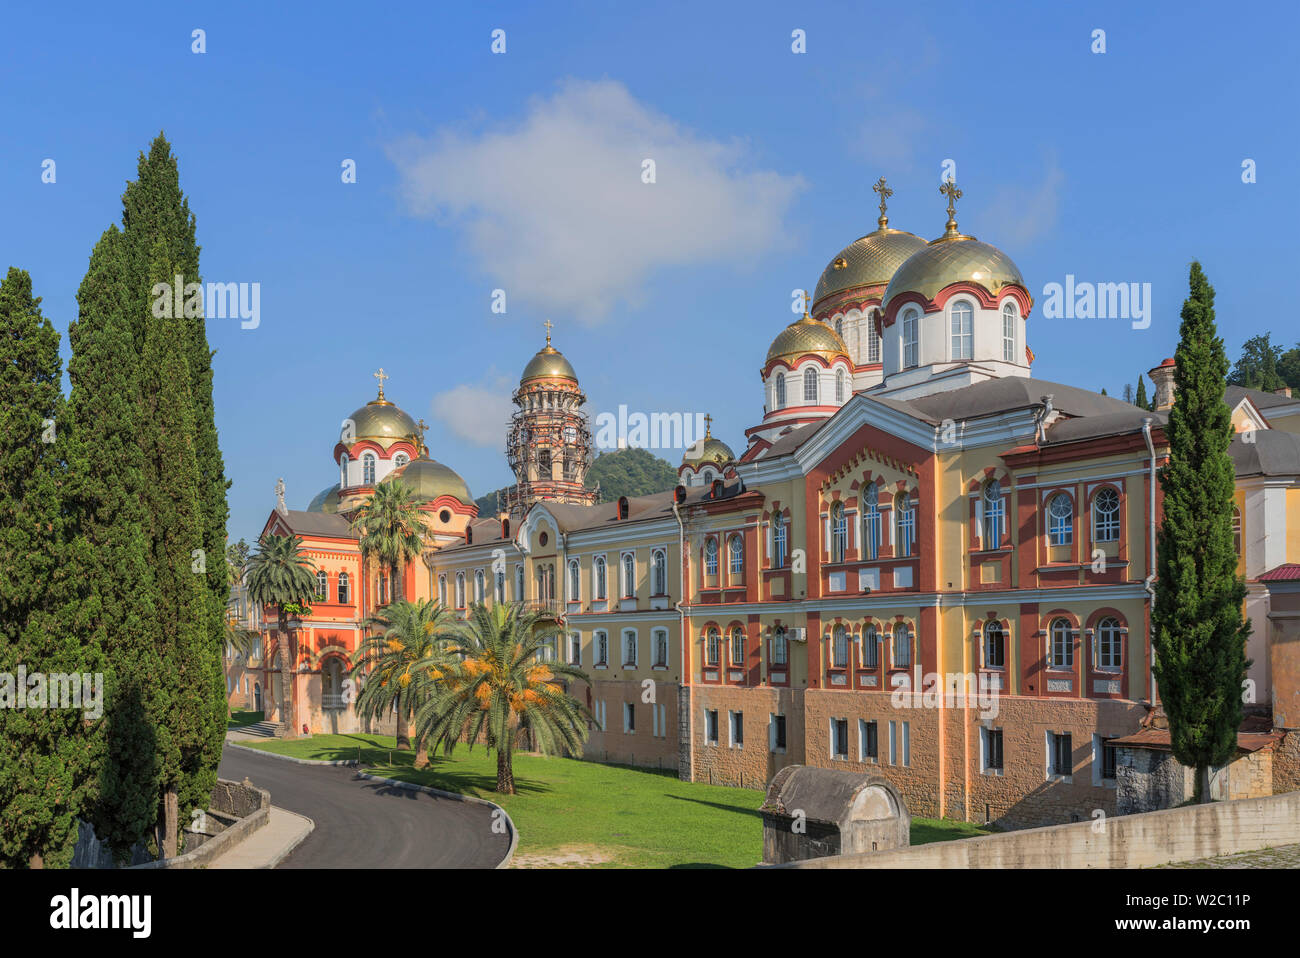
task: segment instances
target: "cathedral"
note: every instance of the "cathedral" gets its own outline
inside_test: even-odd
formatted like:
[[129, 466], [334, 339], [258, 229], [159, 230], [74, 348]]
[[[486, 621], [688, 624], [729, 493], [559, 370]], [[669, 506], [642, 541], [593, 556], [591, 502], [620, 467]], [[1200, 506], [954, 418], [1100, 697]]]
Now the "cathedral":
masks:
[[[1028, 336], [1035, 298], [1010, 255], [958, 228], [955, 183], [944, 183], [948, 219], [935, 239], [889, 227], [884, 179], [877, 227], [831, 257], [798, 319], [774, 332], [761, 368], [762, 403], [735, 448], [708, 432], [685, 453], [674, 490], [602, 503], [585, 482], [594, 444], [578, 374], [551, 341], [524, 365], [504, 440], [515, 482], [492, 515], [480, 515], [464, 479], [425, 448], [423, 425], [385, 396], [383, 370], [375, 398], [348, 415], [332, 452], [334, 482], [300, 511], [277, 504], [263, 531], [299, 535], [318, 572], [316, 598], [301, 623], [294, 673], [301, 723], [314, 732], [358, 729], [343, 684], [367, 616], [395, 597], [383, 571], [361, 554], [349, 517], [380, 483], [400, 481], [412, 489], [426, 520], [425, 548], [401, 578], [404, 599], [437, 601], [460, 613], [474, 602], [522, 602], [541, 613], [554, 633], [546, 654], [579, 665], [591, 679], [575, 691], [595, 716], [584, 758], [674, 770], [683, 779], [761, 789], [785, 765], [803, 764], [879, 773], [899, 788], [913, 814], [1023, 827], [1123, 812], [1116, 768], [1167, 769], [1169, 745], [1152, 670], [1150, 614], [1167, 411], [1177, 402], [1172, 358], [1153, 367], [1156, 412], [1086, 389], [1034, 379]], [[1300, 789], [1300, 620], [1300, 400], [1231, 386], [1239, 571], [1248, 581], [1250, 696], [1236, 760], [1215, 778], [1218, 798]], [[262, 656], [229, 668], [230, 703], [280, 716], [280, 644], [270, 615]]]

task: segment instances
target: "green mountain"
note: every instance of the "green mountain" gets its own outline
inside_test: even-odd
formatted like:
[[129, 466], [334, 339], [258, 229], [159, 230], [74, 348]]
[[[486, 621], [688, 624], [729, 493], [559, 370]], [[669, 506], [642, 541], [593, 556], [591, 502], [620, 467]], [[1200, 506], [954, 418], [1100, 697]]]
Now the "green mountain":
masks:
[[[632, 497], [670, 490], [678, 483], [676, 468], [669, 462], [641, 448], [626, 448], [597, 456], [587, 473], [585, 484], [590, 489], [600, 484], [600, 502], [615, 501], [620, 496]], [[481, 518], [494, 516], [498, 511], [497, 494], [506, 492], [505, 488], [489, 492], [475, 500]]]

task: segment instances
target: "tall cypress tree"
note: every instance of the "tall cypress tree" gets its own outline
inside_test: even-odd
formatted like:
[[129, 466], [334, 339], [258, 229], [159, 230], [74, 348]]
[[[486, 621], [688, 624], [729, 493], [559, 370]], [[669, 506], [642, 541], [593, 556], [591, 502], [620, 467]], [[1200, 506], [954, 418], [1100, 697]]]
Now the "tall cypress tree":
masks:
[[[100, 668], [97, 654], [74, 619], [85, 586], [72, 572], [74, 554], [84, 549], [60, 502], [66, 483], [67, 442], [57, 332], [42, 314], [28, 273], [12, 267], [0, 286], [0, 457], [0, 671], [4, 676], [0, 713], [0, 866], [66, 866], [77, 836], [76, 816], [81, 813], [94, 769], [87, 718], [94, 721], [94, 675]], [[78, 705], [71, 705], [71, 680], [76, 682]], [[90, 680], [91, 701], [84, 699], [84, 677]]]
[[1151, 411], [1151, 404], [1145, 386], [1145, 380], [1140, 372], [1138, 382], [1136, 394], [1135, 405], [1142, 409]]
[[1243, 684], [1249, 664], [1244, 654], [1251, 623], [1242, 616], [1246, 585], [1238, 575], [1232, 528], [1234, 469], [1228, 450], [1233, 433], [1229, 411], [1224, 399], [1228, 361], [1215, 325], [1214, 292], [1197, 261], [1190, 268], [1190, 293], [1181, 311], [1180, 341], [1175, 354], [1175, 399], [1166, 429], [1170, 460], [1159, 472], [1164, 495], [1163, 520], [1158, 535], [1157, 583], [1152, 618], [1155, 671], [1162, 703], [1168, 716], [1173, 754], [1179, 762], [1196, 770], [1195, 793], [1199, 802], [1209, 801], [1210, 767], [1227, 763], [1235, 754], [1237, 732], [1242, 719]]
[[76, 573], [86, 583], [87, 595], [78, 617], [106, 658], [107, 712], [97, 727], [96, 754], [100, 767], [89, 820], [120, 861], [146, 835], [158, 812], [155, 697], [160, 685], [155, 585], [145, 532], [145, 480], [141, 465], [140, 434], [147, 427], [140, 414], [139, 338], [127, 309], [127, 271], [122, 232], [112, 225], [98, 241], [78, 293], [78, 319], [71, 324], [69, 427], [71, 438], [69, 494], [64, 504], [91, 550], [78, 558]]
[[[180, 188], [177, 162], [161, 132], [139, 158], [136, 180], [128, 184], [123, 196], [123, 234], [128, 266], [129, 315], [134, 318], [142, 344], [153, 319], [154, 283], [181, 284], [173, 293], [188, 304], [166, 329], [153, 332], [165, 338], [185, 362], [174, 371], [185, 376], [192, 455], [197, 473], [197, 526], [202, 557], [194, 561], [192, 575], [200, 576], [205, 592], [202, 608], [195, 613], [204, 639], [187, 644], [187, 681], [201, 693], [196, 699], [185, 692], [177, 701], [190, 711], [176, 722], [186, 729], [186, 756], [177, 786], [184, 810], [206, 805], [215, 777], [225, 732], [226, 696], [221, 655], [229, 587], [223, 558], [226, 545], [227, 488], [215, 423], [212, 390], [212, 351], [208, 345], [201, 297], [184, 297], [184, 290], [201, 281], [195, 219]], [[170, 551], [176, 544], [158, 545], [173, 532], [154, 519], [148, 530], [156, 554]], [[189, 735], [197, 734], [203, 746], [195, 753]], [[150, 375], [156, 375], [148, 361], [141, 366]], [[168, 265], [173, 271], [166, 276], [160, 270]]]

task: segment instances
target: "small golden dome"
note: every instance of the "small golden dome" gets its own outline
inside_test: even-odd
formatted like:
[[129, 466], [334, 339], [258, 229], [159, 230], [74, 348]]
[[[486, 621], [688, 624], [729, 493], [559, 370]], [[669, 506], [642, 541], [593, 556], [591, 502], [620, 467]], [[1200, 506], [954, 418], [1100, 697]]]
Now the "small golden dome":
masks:
[[992, 246], [970, 237], [950, 232], [935, 240], [909, 258], [900, 266], [890, 282], [881, 303], [882, 310], [887, 308], [892, 298], [904, 292], [917, 292], [930, 301], [943, 289], [954, 283], [965, 281], [975, 283], [996, 295], [1003, 286], [1010, 284], [1025, 286], [1019, 270], [1009, 256]]
[[542, 378], [558, 378], [567, 379], [577, 382], [577, 376], [572, 366], [560, 352], [552, 347], [548, 345], [538, 352], [530, 361], [525, 368], [520, 380], [521, 384], [530, 380]]
[[321, 513], [338, 513], [339, 503], [338, 493], [341, 487], [337, 483], [323, 490], [312, 499], [306, 511]]
[[832, 327], [805, 314], [802, 318], [789, 325], [774, 339], [767, 353], [767, 363], [780, 359], [792, 361], [803, 355], [811, 353], [828, 360], [841, 356], [848, 358], [848, 348]]
[[727, 444], [711, 435], [711, 416], [705, 416], [706, 430], [705, 436], [688, 447], [683, 457], [682, 466], [691, 466], [697, 469], [707, 463], [723, 466], [735, 460], [734, 452]]
[[840, 251], [822, 273], [814, 293], [814, 307], [827, 297], [854, 288], [887, 284], [901, 264], [928, 244], [923, 238], [909, 232], [886, 228], [881, 228], [858, 239]]
[[413, 497], [417, 502], [430, 501], [444, 495], [451, 496], [466, 505], [474, 505], [474, 500], [464, 480], [450, 468], [432, 459], [423, 457], [415, 459], [392, 471], [382, 482], [389, 482], [399, 479], [413, 491]]

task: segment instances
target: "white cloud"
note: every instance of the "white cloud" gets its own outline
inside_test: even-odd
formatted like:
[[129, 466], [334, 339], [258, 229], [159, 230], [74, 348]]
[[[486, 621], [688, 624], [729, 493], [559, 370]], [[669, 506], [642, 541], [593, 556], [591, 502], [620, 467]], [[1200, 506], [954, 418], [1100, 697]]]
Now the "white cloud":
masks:
[[477, 446], [503, 448], [511, 415], [514, 410], [511, 400], [512, 386], [508, 377], [498, 376], [485, 385], [459, 385], [435, 395], [431, 403], [431, 414], [456, 436]]
[[[471, 135], [444, 128], [428, 138], [407, 137], [390, 145], [387, 152], [401, 174], [403, 195], [411, 214], [437, 218], [462, 230], [480, 268], [509, 298], [594, 323], [619, 302], [636, 303], [648, 277], [664, 267], [709, 263], [742, 266], [779, 244], [785, 213], [804, 183], [801, 177], [744, 168], [745, 143], [706, 140], [636, 100], [621, 83], [567, 81], [553, 97], [531, 101], [527, 115], [507, 128]], [[642, 162], [655, 160], [656, 183], [642, 183]]]
[[1041, 180], [1036, 183], [1003, 186], [995, 191], [985, 209], [986, 231], [995, 245], [1021, 246], [1050, 232], [1057, 224], [1062, 186], [1066, 176], [1054, 157], [1048, 157]]

